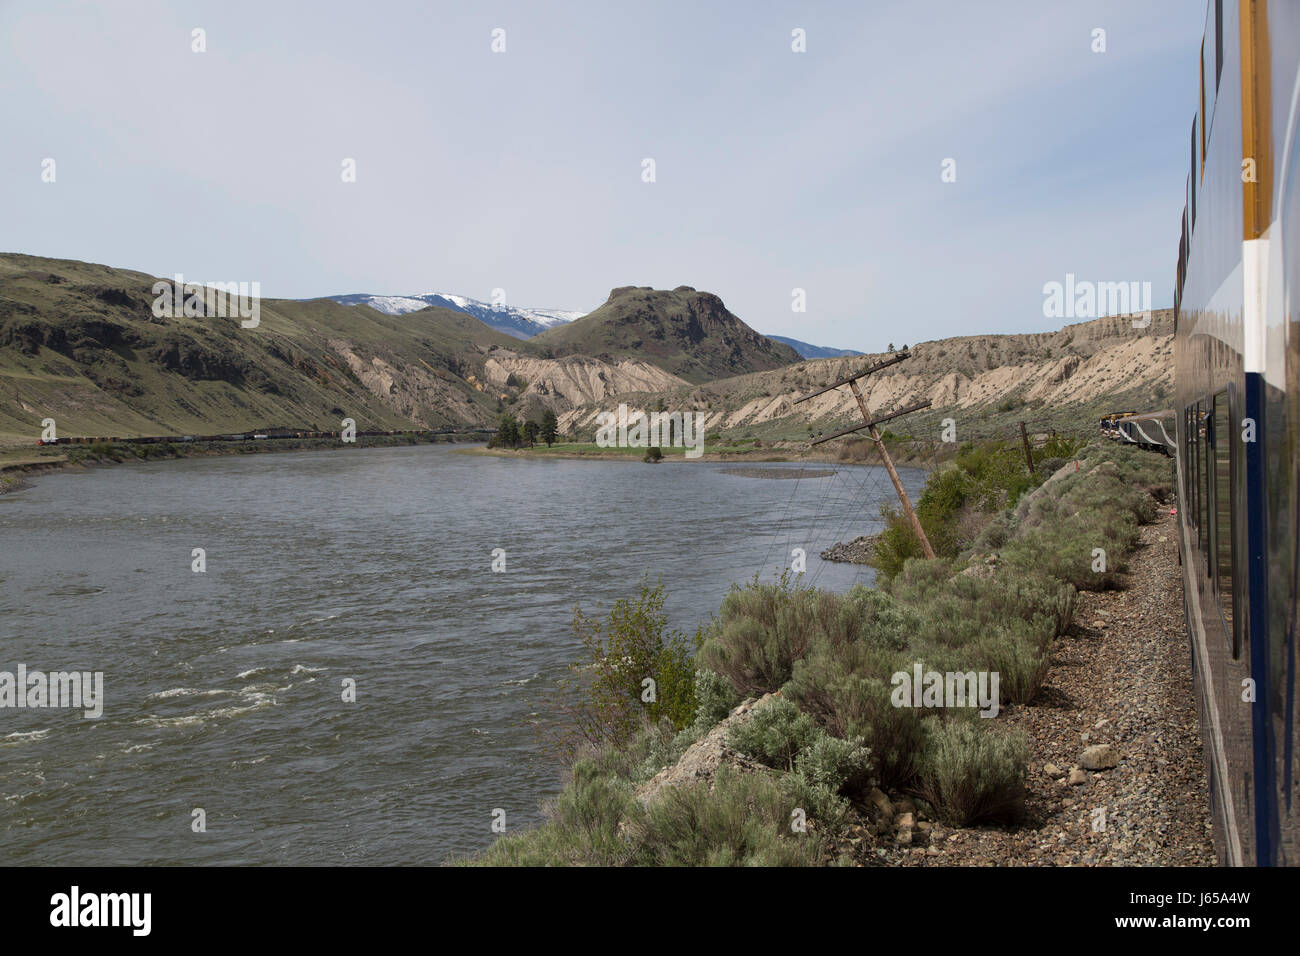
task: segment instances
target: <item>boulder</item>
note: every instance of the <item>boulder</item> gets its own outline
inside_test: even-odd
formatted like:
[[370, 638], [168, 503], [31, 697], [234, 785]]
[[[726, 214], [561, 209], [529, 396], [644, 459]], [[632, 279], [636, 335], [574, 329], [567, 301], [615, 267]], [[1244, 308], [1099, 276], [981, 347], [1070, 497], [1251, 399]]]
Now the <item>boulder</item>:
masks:
[[1097, 744], [1088, 747], [1084, 750], [1080, 758], [1080, 765], [1087, 770], [1103, 770], [1113, 768], [1119, 763], [1119, 756], [1113, 747], [1107, 744]]

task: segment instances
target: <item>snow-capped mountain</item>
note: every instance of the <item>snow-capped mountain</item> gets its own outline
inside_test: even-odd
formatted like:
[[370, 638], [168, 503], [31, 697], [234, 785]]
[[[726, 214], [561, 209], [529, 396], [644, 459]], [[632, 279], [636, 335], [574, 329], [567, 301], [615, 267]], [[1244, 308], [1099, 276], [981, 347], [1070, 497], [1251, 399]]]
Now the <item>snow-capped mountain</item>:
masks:
[[580, 311], [518, 308], [504, 305], [498, 306], [463, 296], [440, 293], [428, 293], [414, 296], [389, 296], [366, 294], [351, 294], [328, 297], [334, 301], [347, 305], [364, 304], [389, 315], [400, 315], [433, 306], [459, 311], [473, 316], [499, 332], [521, 339], [526, 339], [555, 326], [567, 323], [586, 314]]

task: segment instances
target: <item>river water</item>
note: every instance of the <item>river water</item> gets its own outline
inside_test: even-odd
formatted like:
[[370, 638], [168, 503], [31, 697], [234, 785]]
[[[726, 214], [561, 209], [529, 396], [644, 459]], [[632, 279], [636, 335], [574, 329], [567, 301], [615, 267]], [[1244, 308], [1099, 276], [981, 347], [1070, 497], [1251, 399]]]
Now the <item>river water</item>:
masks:
[[[759, 574], [769, 581], [797, 546], [807, 550], [806, 580], [837, 591], [871, 579], [870, 568], [821, 562], [820, 549], [879, 528], [880, 505], [893, 502], [893, 490], [880, 467], [834, 465], [833, 477], [774, 480], [727, 474], [715, 463], [522, 460], [460, 454], [451, 445], [200, 458], [52, 474], [0, 499], [0, 670], [103, 672], [103, 715], [96, 720], [72, 709], [0, 707], [0, 864], [435, 864], [490, 844], [493, 809], [504, 808], [509, 831], [537, 822], [539, 800], [557, 793], [561, 782], [530, 724], [580, 648], [570, 626], [575, 603], [594, 611], [635, 593], [645, 573], [664, 580], [672, 624], [691, 633], [717, 609], [730, 584]], [[909, 493], [918, 494], [924, 472], [901, 469]], [[492, 571], [493, 550], [505, 550], [505, 572]], [[206, 571], [193, 571], [195, 548], [205, 549]], [[343, 701], [347, 680], [355, 681], [355, 702]]]

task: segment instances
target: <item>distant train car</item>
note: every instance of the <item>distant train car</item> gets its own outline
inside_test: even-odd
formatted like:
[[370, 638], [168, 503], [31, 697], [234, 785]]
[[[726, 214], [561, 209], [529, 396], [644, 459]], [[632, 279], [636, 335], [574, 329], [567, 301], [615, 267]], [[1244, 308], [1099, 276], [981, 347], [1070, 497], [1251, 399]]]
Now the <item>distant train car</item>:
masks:
[[1116, 413], [1101, 419], [1101, 430], [1104, 437], [1167, 455], [1175, 454], [1176, 440], [1165, 426], [1166, 418], [1172, 424], [1174, 412], [1153, 412], [1144, 414], [1128, 413]]
[[1216, 840], [1222, 862], [1237, 865], [1295, 865], [1300, 863], [1300, 779], [1296, 736], [1298, 607], [1300, 603], [1300, 303], [1300, 4], [1292, 0], [1210, 0], [1201, 51], [1199, 101], [1191, 126], [1189, 166], [1175, 287], [1175, 345], [1180, 539], [1188, 629], [1205, 746]]

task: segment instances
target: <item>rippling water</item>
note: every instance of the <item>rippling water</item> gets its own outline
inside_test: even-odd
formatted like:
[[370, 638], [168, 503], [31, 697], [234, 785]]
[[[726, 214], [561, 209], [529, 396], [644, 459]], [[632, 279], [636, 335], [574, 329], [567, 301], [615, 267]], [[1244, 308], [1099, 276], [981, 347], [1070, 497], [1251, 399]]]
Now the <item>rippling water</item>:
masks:
[[[716, 610], [730, 583], [775, 573], [796, 546], [808, 550], [807, 580], [837, 590], [872, 579], [869, 569], [819, 561], [821, 548], [879, 528], [879, 505], [894, 498], [882, 468], [837, 466], [833, 477], [768, 480], [725, 474], [717, 464], [518, 460], [457, 454], [447, 445], [180, 460], [56, 474], [0, 499], [0, 669], [104, 671], [104, 715], [96, 721], [71, 710], [0, 709], [0, 864], [431, 864], [490, 844], [492, 808], [505, 808], [509, 830], [538, 821], [538, 802], [561, 784], [528, 723], [579, 648], [570, 627], [574, 604], [592, 610], [634, 593], [645, 573], [663, 577], [672, 623], [690, 632]], [[206, 549], [206, 573], [191, 571], [193, 548]], [[506, 573], [491, 572], [494, 548], [506, 549]], [[918, 492], [924, 473], [901, 469], [910, 492]], [[346, 678], [356, 681], [356, 703], [341, 701]], [[195, 808], [206, 813], [206, 833], [190, 827]]]

